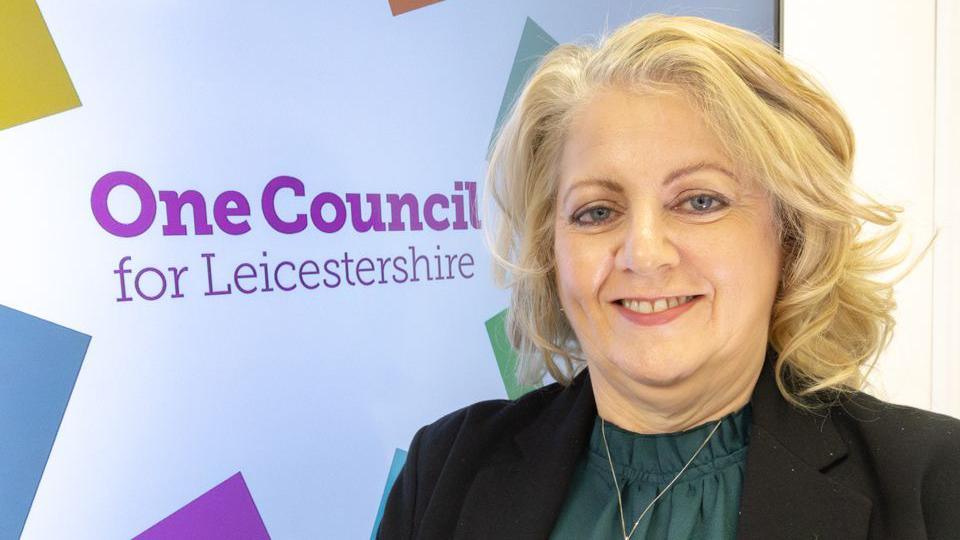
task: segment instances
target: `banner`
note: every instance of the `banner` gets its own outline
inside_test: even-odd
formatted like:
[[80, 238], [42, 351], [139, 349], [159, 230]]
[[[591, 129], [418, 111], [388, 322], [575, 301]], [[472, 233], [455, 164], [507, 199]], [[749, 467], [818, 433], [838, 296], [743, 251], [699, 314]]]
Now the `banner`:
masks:
[[372, 534], [384, 496], [416, 429], [447, 413], [480, 400], [514, 398], [529, 390], [512, 379], [512, 357], [501, 327], [509, 293], [493, 287], [479, 206], [488, 149], [495, 131], [537, 59], [558, 43], [588, 40], [649, 12], [698, 15], [749, 29], [775, 42], [776, 1], [666, 2], [542, 0], [373, 0], [362, 2], [68, 2], [8, 0], [0, 10], [0, 220], [4, 246], [0, 275], [1, 436], [0, 465], [0, 538], [54, 539], [171, 538], [366, 538]]

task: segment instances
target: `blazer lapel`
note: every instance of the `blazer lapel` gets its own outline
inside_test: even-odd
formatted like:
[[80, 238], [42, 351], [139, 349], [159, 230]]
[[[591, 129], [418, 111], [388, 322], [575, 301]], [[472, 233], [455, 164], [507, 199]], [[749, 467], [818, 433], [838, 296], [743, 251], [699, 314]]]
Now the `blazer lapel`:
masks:
[[737, 538], [742, 539], [861, 539], [867, 535], [872, 504], [869, 498], [840, 484], [823, 472], [847, 455], [847, 446], [836, 430], [831, 417], [811, 415], [790, 405], [780, 394], [775, 381], [773, 368], [778, 354], [769, 346], [766, 359], [752, 397], [753, 417], [741, 502]]
[[587, 446], [596, 414], [596, 406], [587, 370], [583, 370], [568, 387], [562, 390], [531, 424], [516, 435], [512, 454], [504, 452], [478, 472], [466, 496], [454, 539], [542, 540], [548, 536], [562, 507], [573, 472], [581, 453]]

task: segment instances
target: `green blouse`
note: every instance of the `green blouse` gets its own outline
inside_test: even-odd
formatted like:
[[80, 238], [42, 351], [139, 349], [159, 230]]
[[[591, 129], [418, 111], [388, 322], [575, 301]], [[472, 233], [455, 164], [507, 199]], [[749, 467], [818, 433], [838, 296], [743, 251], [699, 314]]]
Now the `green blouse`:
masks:
[[[709, 442], [667, 493], [651, 508], [639, 523], [630, 539], [696, 539], [723, 540], [735, 538], [741, 489], [744, 473], [751, 420], [751, 407], [749, 403], [739, 410], [726, 416]], [[606, 421], [606, 435], [622, 495], [625, 522], [628, 534], [643, 510], [677, 474], [696, 451], [717, 423], [712, 421], [683, 432], [647, 435], [629, 432]], [[567, 497], [551, 535], [550, 539], [621, 539], [623, 535], [615, 488], [601, 434], [601, 425], [599, 415], [595, 422], [588, 448], [580, 459], [572, 477]]]

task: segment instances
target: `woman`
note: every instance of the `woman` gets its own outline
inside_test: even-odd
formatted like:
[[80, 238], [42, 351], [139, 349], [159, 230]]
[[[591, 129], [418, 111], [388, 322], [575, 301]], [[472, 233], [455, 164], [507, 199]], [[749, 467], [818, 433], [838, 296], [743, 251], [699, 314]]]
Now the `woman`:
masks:
[[[840, 110], [819, 86], [755, 35], [698, 18], [649, 16], [623, 27], [593, 47], [561, 45], [545, 57], [525, 87], [493, 149], [487, 184], [501, 211], [494, 253], [501, 281], [513, 288], [508, 331], [520, 357], [520, 376], [534, 382], [549, 373], [556, 382], [513, 401], [485, 401], [447, 415], [414, 435], [405, 467], [389, 495], [379, 538], [753, 538], [960, 538], [960, 420], [883, 402], [859, 391], [870, 366], [891, 337], [892, 285], [869, 277], [904, 260], [877, 258], [897, 235], [896, 207], [854, 201], [852, 133]], [[872, 239], [857, 238], [863, 220], [888, 228]]]

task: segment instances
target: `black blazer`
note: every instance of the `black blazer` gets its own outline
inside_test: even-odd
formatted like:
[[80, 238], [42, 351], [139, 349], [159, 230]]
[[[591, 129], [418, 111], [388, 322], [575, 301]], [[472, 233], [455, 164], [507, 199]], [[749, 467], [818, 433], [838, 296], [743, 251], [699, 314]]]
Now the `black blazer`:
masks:
[[[960, 539], [960, 420], [906, 406], [892, 405], [862, 393], [829, 410], [829, 415], [813, 416], [789, 405], [778, 392], [771, 365], [777, 354], [770, 346], [752, 398], [753, 418], [740, 505], [737, 539], [844, 539]], [[587, 445], [597, 410], [587, 369], [568, 387], [553, 383], [513, 401], [499, 400], [481, 402], [451, 413], [420, 429], [413, 438], [405, 466], [390, 491], [377, 539], [545, 539], [550, 534], [565, 498], [575, 464]]]

